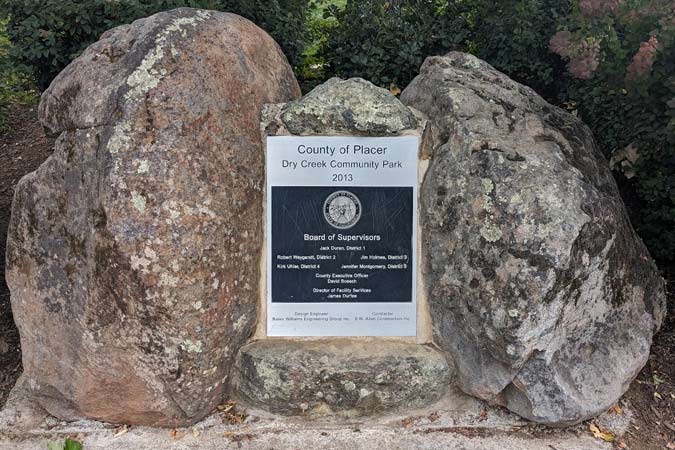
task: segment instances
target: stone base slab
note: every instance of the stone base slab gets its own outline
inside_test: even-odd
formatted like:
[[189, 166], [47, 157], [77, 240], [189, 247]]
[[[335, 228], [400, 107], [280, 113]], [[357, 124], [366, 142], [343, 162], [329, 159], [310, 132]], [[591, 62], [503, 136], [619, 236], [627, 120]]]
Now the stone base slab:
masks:
[[430, 346], [391, 340], [372, 340], [330, 339], [312, 340], [264, 339], [247, 345], [240, 350], [233, 375], [233, 395], [238, 396], [253, 406], [278, 414], [287, 415], [322, 416], [338, 415], [346, 417], [368, 416], [403, 408], [409, 409], [428, 406], [442, 397], [448, 390], [454, 370], [448, 363], [442, 353]]
[[[24, 382], [20, 380], [0, 415], [0, 450], [44, 450], [49, 442], [62, 442], [66, 437], [75, 438], [82, 443], [85, 450], [211, 450], [233, 448], [244, 450], [295, 449], [338, 450], [442, 450], [453, 449], [480, 450], [611, 450], [613, 445], [593, 438], [586, 424], [563, 430], [531, 425], [500, 407], [492, 407], [481, 401], [451, 389], [441, 400], [427, 408], [358, 420], [338, 417], [304, 418], [282, 418], [254, 409], [245, 410], [245, 418], [242, 424], [230, 425], [222, 414], [215, 413], [192, 427], [173, 430], [147, 427], [127, 427], [88, 420], [65, 422], [50, 416], [31, 400]], [[630, 424], [630, 410], [624, 407], [625, 423], [608, 422], [602, 425], [620, 438]], [[244, 411], [240, 404], [236, 406], [239, 411]]]

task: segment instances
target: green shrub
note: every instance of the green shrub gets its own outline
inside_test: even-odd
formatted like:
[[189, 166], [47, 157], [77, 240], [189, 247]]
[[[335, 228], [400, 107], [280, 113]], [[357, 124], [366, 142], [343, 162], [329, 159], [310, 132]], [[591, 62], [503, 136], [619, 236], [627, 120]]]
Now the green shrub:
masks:
[[634, 225], [654, 256], [663, 263], [673, 263], [675, 252], [675, 4], [669, 0], [633, 0], [629, 2], [614, 0], [583, 0], [575, 2], [574, 9], [566, 20], [560, 22], [558, 31], [550, 41], [551, 49], [566, 59], [569, 71], [574, 77], [569, 88], [569, 95], [579, 115], [591, 128], [598, 143], [614, 168]]
[[8, 117], [9, 109], [14, 105], [18, 103], [28, 103], [36, 100], [37, 94], [33, 88], [33, 84], [31, 78], [23, 71], [21, 67], [17, 67], [12, 61], [9, 56], [11, 45], [6, 32], [6, 27], [7, 19], [0, 20], [0, 131], [4, 132], [8, 130]]
[[328, 69], [323, 51], [327, 44], [329, 35], [333, 34], [334, 30], [338, 25], [336, 18], [330, 13], [329, 9], [339, 10], [345, 6], [347, 0], [311, 0], [310, 7], [307, 17], [307, 27], [309, 44], [305, 49], [303, 53], [301, 62], [295, 69], [295, 74], [304, 93], [308, 92], [318, 84], [326, 80]]
[[529, 85], [549, 99], [556, 100], [566, 91], [567, 78], [560, 76], [565, 66], [561, 57], [548, 50], [548, 39], [556, 32], [556, 22], [570, 11], [570, 0], [348, 0], [344, 8], [328, 7], [325, 15], [335, 21], [322, 51], [323, 58], [328, 65], [326, 75], [361, 76], [386, 88], [393, 84], [403, 89], [416, 74], [426, 56], [443, 54], [451, 50], [469, 51], [486, 60], [515, 79]]
[[278, 42], [292, 64], [297, 64], [305, 44], [305, 16], [308, 0], [153, 0], [141, 2], [130, 0], [0, 0], [0, 11], [5, 16], [9, 16], [8, 33], [13, 44], [12, 55], [15, 61], [25, 65], [35, 77], [39, 87], [43, 90], [63, 68], [108, 29], [160, 11], [186, 6], [234, 12], [250, 19], [270, 33]]
[[468, 51], [483, 59], [512, 78], [531, 87], [546, 99], [557, 103], [565, 99], [568, 81], [568, 77], [564, 76], [565, 64], [561, 57], [551, 52], [548, 47], [549, 40], [556, 31], [556, 24], [571, 11], [571, 0], [468, 0], [465, 4], [468, 9], [468, 19], [471, 31], [467, 44]]
[[343, 77], [363, 77], [380, 86], [404, 88], [417, 73], [426, 56], [441, 54], [459, 47], [467, 35], [466, 20], [456, 4], [438, 0], [348, 0], [344, 8], [331, 7], [326, 10], [325, 17], [334, 19], [337, 24], [332, 30], [321, 53], [328, 66], [327, 73]]

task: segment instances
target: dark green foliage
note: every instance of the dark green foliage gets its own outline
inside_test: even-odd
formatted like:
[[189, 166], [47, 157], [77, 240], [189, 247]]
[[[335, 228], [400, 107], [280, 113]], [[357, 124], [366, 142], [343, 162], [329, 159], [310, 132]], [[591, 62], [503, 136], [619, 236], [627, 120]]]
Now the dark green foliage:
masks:
[[497, 1], [475, 0], [348, 0], [344, 9], [328, 6], [326, 16], [334, 19], [334, 25], [321, 52], [328, 66], [327, 73], [345, 77], [362, 76], [379, 85], [388, 87], [393, 84], [402, 88], [414, 77], [426, 56], [443, 54], [451, 50], [469, 51], [486, 60], [518, 81], [529, 85], [549, 99], [557, 100], [566, 89], [565, 65], [563, 59], [548, 50], [548, 41], [556, 30], [556, 23], [570, 11], [570, 0], [501, 0]]
[[309, 39], [309, 43], [304, 52], [301, 63], [296, 68], [295, 73], [303, 93], [308, 92], [317, 85], [326, 80], [328, 68], [324, 61], [325, 57], [323, 50], [326, 46], [329, 36], [333, 34], [335, 28], [339, 25], [336, 19], [328, 10], [331, 8], [336, 10], [340, 6], [344, 7], [346, 0], [311, 0], [309, 12], [307, 16], [307, 27]]
[[309, 0], [154, 0], [141, 2], [133, 0], [0, 0], [0, 12], [5, 16], [9, 16], [8, 33], [13, 44], [12, 55], [15, 61], [25, 65], [35, 77], [40, 88], [44, 89], [62, 69], [105, 31], [115, 26], [162, 11], [184, 6], [234, 12], [250, 19], [270, 33], [280, 45], [292, 64], [297, 64], [305, 44], [305, 12]]
[[[572, 32], [571, 48], [579, 41], [595, 40], [600, 43], [599, 64], [590, 79], [573, 79], [569, 91], [579, 115], [591, 128], [600, 147], [611, 162], [634, 226], [653, 254], [661, 263], [670, 264], [675, 263], [675, 5], [665, 0], [639, 1], [612, 14], [588, 18], [579, 13], [573, 14], [560, 26]], [[655, 49], [650, 49], [649, 42], [657, 42]]]
[[[669, 93], [664, 92], [666, 84], [652, 86], [640, 95], [632, 89], [623, 92], [606, 86], [575, 86], [573, 96], [584, 100], [578, 104], [579, 115], [593, 129], [596, 140], [607, 157], [612, 159], [614, 172], [620, 187], [634, 226], [649, 248], [653, 256], [665, 263], [673, 263], [675, 251], [675, 129], [668, 124], [672, 119], [675, 108], [667, 106], [667, 100], [675, 98], [675, 83], [671, 83]], [[638, 158], [634, 163], [630, 161], [626, 148], [633, 148]]]
[[21, 68], [16, 66], [10, 57], [11, 44], [6, 34], [6, 20], [0, 20], [0, 132], [8, 131], [8, 114], [11, 107], [18, 103], [29, 103], [34, 102], [37, 96], [31, 78]]
[[[612, 159], [616, 177], [623, 192], [633, 224], [656, 258], [662, 261], [672, 262], [675, 251], [675, 129], [669, 125], [675, 111], [674, 105], [669, 107], [666, 101], [675, 98], [675, 80], [671, 79], [670, 87], [664, 83], [656, 83], [639, 93], [634, 87], [626, 90], [614, 89], [606, 85], [587, 85], [575, 86], [574, 97], [587, 99], [578, 105], [580, 115], [594, 131], [596, 139], [605, 154]], [[633, 148], [638, 159], [631, 163], [627, 148]]]
[[345, 77], [363, 77], [376, 84], [387, 87], [394, 86], [405, 87], [418, 72], [420, 66], [426, 56], [442, 54], [459, 47], [467, 35], [466, 21], [455, 4], [436, 0], [348, 0], [343, 10], [333, 7], [327, 9], [326, 16], [334, 18], [337, 23], [328, 37], [322, 52], [330, 74]]
[[570, 0], [499, 0], [495, 1], [477, 0], [468, 0], [471, 5], [469, 15], [471, 34], [468, 44], [468, 50], [516, 80], [531, 87], [550, 101], [556, 102], [564, 99], [568, 77], [565, 73], [565, 63], [560, 57], [549, 50], [549, 40], [556, 31], [556, 24], [571, 11]]

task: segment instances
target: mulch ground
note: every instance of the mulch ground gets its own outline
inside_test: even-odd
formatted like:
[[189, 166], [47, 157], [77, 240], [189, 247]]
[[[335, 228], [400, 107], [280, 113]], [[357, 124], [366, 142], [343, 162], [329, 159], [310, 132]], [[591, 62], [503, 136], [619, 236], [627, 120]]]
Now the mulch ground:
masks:
[[[649, 361], [619, 404], [633, 410], [634, 418], [631, 427], [622, 440], [615, 442], [616, 447], [637, 450], [675, 450], [675, 319], [670, 314], [660, 333], [656, 336]], [[36, 169], [52, 152], [54, 139], [46, 137], [38, 122], [36, 105], [20, 105], [13, 108], [10, 115], [10, 131], [0, 135], [0, 256], [5, 254], [6, 236], [15, 184], [23, 175]], [[9, 293], [4, 276], [5, 264], [4, 257], [0, 257], [0, 408], [4, 405], [7, 395], [21, 372], [21, 353], [18, 333], [12, 318]], [[664, 271], [669, 283], [669, 310], [675, 310], [675, 267]], [[618, 414], [623, 410], [617, 407]]]

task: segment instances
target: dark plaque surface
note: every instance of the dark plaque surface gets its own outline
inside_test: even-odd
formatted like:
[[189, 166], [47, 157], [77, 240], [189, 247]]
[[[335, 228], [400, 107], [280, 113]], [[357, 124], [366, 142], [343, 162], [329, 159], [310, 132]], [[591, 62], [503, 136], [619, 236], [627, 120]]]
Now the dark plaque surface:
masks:
[[307, 186], [272, 186], [272, 303], [363, 302], [412, 302], [413, 187], [355, 187], [343, 188]]

